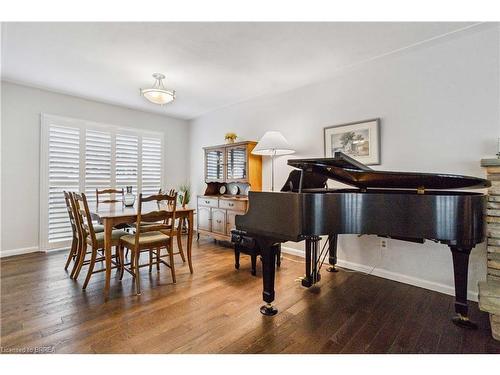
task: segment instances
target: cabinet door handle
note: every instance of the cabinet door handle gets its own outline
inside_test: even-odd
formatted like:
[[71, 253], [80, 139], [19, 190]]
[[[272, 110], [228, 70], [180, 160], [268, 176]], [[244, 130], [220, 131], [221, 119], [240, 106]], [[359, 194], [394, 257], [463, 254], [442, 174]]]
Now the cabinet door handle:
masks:
[[231, 207], [235, 206], [234, 205], [234, 203], [229, 203], [228, 205]]
[[220, 224], [221, 222], [221, 220], [216, 220], [218, 221], [216, 222]]
[[208, 204], [211, 202], [206, 200], [205, 199], [205, 203]]

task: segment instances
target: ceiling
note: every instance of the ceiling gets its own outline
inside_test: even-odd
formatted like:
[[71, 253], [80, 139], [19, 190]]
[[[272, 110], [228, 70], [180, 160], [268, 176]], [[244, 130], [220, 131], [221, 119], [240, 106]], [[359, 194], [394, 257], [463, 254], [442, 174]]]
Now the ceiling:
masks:
[[[278, 93], [319, 81], [331, 76], [338, 70], [417, 43], [470, 26], [470, 23], [188, 23], [2, 23], [2, 79], [101, 101], [190, 120], [210, 111], [259, 96]], [[164, 108], [151, 104], [139, 95], [139, 89], [152, 85], [154, 71], [167, 74], [166, 87], [177, 90], [177, 100]]]

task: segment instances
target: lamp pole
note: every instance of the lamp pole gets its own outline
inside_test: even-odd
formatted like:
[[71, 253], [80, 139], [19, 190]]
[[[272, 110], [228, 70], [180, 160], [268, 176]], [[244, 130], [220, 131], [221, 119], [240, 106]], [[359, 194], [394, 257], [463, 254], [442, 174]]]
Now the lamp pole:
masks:
[[271, 157], [272, 159], [272, 190], [274, 193], [274, 164], [276, 152], [275, 148], [274, 150], [273, 148]]

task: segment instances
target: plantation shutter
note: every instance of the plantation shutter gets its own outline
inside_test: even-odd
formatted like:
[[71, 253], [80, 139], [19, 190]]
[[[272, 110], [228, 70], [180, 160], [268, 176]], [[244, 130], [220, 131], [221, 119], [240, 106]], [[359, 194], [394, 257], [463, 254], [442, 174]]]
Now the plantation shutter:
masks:
[[107, 132], [102, 132], [88, 129], [86, 130], [85, 145], [85, 191], [88, 201], [92, 202], [96, 200], [96, 196], [95, 192], [96, 188], [100, 190], [112, 187], [111, 174], [112, 159], [111, 156], [112, 151], [111, 146], [111, 133]]
[[148, 195], [157, 193], [161, 186], [163, 175], [163, 159], [162, 155], [163, 139], [162, 134], [138, 129], [126, 128], [45, 114], [41, 114], [41, 139], [40, 202], [40, 249], [44, 250], [67, 247], [73, 237], [64, 198], [63, 191], [76, 192], [85, 192], [89, 203], [95, 202], [95, 189], [132, 187], [135, 195], [142, 191]]
[[54, 244], [72, 239], [72, 233], [64, 198], [63, 191], [76, 191], [79, 189], [80, 161], [80, 130], [76, 128], [65, 127], [49, 124], [49, 130], [48, 153], [48, 244]]
[[150, 195], [157, 194], [161, 187], [162, 165], [161, 138], [156, 138], [142, 137], [142, 193], [145, 195]]
[[116, 188], [124, 188], [127, 186], [132, 186], [133, 193], [137, 194], [138, 171], [139, 141], [138, 136], [130, 135], [116, 134]]

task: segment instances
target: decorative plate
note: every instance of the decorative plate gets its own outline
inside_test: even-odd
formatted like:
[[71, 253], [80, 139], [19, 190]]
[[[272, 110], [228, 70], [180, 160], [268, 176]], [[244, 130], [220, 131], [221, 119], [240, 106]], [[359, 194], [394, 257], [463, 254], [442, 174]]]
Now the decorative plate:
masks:
[[244, 195], [248, 195], [249, 191], [250, 191], [251, 187], [250, 185], [245, 185], [245, 187], [243, 189], [242, 194]]
[[232, 195], [237, 195], [239, 191], [238, 185], [234, 184], [229, 186], [229, 193]]
[[224, 185], [220, 186], [219, 191], [220, 194], [225, 194], [226, 192], [226, 187], [227, 186]]

